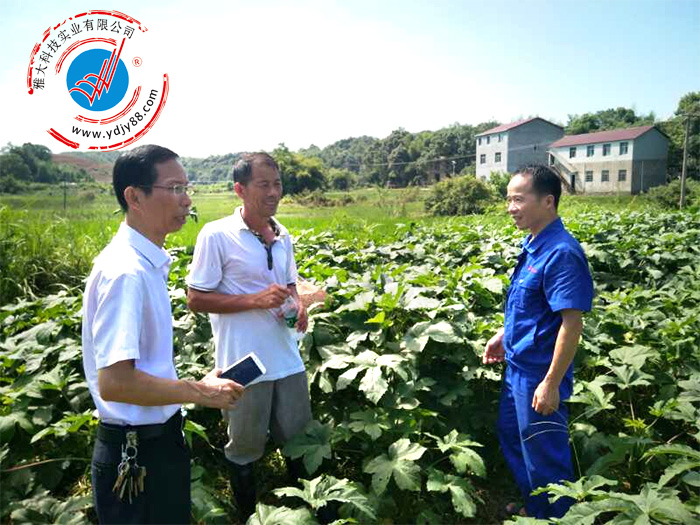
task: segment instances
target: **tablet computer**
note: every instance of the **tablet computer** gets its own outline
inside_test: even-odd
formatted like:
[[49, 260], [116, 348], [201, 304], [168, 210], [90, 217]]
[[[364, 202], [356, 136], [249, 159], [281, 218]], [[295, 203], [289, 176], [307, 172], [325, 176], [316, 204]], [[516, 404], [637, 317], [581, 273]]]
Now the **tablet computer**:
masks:
[[220, 377], [234, 381], [244, 387], [265, 373], [266, 369], [254, 352], [251, 352], [231, 365], [223, 371]]

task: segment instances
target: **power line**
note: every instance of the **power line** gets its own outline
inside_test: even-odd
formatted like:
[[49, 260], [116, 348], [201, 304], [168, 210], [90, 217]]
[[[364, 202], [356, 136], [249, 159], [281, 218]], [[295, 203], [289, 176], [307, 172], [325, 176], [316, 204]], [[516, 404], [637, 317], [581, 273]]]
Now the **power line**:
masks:
[[[417, 159], [412, 161], [398, 162], [370, 163], [360, 162], [362, 163], [343, 163], [343, 167], [348, 168], [353, 167], [357, 167], [361, 169], [371, 167], [379, 167], [402, 166], [417, 164], [431, 164], [445, 162], [455, 160], [459, 160], [476, 159], [478, 153], [456, 156], [442, 157], [430, 159]], [[673, 123], [677, 122], [681, 119], [688, 117], [693, 118], [700, 118], [699, 114], [680, 114], [663, 121], [659, 121], [648, 125], [655, 126], [662, 124]], [[540, 143], [527, 145], [508, 149], [508, 153], [516, 151], [535, 149], [542, 146], [547, 147], [552, 142], [542, 142]], [[602, 131], [614, 131], [612, 130], [597, 130], [588, 133], [594, 133]], [[639, 126], [630, 126], [634, 128]], [[619, 129], [626, 129], [624, 128], [616, 128]]]
[[[445, 156], [432, 159], [419, 159], [411, 161], [399, 162], [373, 163], [344, 163], [343, 167], [356, 166], [361, 168], [364, 167], [395, 166], [404, 165], [433, 163], [446, 162], [454, 160], [476, 159], [478, 153], [473, 154], [456, 156]], [[541, 143], [531, 144], [524, 146], [509, 148], [506, 151], [511, 152], [525, 150], [536, 150], [540, 147], [547, 146], [552, 142], [539, 142]]]

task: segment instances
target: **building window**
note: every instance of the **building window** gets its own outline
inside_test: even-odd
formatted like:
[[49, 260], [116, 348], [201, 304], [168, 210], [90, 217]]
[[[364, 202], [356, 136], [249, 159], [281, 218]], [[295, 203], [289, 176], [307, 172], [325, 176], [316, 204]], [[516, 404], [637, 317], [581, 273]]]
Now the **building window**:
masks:
[[588, 145], [587, 148], [587, 157], [591, 157], [594, 156], [595, 145]]
[[585, 171], [585, 182], [593, 182], [593, 171]]
[[624, 169], [622, 169], [618, 171], [618, 181], [626, 181], [626, 170]]
[[495, 161], [496, 163], [500, 163], [501, 161], [501, 154], [502, 153], [499, 152], [495, 153]]
[[620, 155], [627, 154], [628, 152], [628, 142], [620, 142], [619, 149], [619, 153]]
[[576, 147], [570, 147], [569, 150], [569, 158], [573, 158], [576, 157]]
[[498, 137], [498, 142], [502, 142], [502, 134], [499, 134]]
[[490, 136], [487, 136], [486, 139], [486, 143], [487, 145], [490, 144]]
[[478, 140], [478, 145], [481, 145], [481, 137], [479, 137]]
[[485, 154], [481, 154], [480, 157], [480, 164], [485, 164], [486, 162], [486, 156]]
[[609, 180], [609, 170], [602, 170], [601, 175], [601, 182], [608, 182]]
[[609, 156], [611, 151], [611, 144], [603, 144], [603, 150], [602, 155], [605, 156]]

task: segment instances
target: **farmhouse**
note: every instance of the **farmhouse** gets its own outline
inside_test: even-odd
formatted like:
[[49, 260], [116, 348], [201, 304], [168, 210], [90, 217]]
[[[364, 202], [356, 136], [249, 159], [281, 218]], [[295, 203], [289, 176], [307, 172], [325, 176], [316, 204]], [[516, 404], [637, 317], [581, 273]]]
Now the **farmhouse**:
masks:
[[527, 164], [547, 164], [547, 149], [550, 144], [564, 136], [564, 128], [539, 117], [535, 117], [498, 126], [476, 135], [476, 176], [487, 180], [492, 172], [500, 172], [513, 173], [520, 167]]
[[564, 180], [576, 193], [627, 193], [636, 194], [665, 183], [669, 142], [668, 137], [654, 126], [642, 126], [632, 128], [566, 136], [552, 143], [549, 147], [549, 164], [559, 170]]

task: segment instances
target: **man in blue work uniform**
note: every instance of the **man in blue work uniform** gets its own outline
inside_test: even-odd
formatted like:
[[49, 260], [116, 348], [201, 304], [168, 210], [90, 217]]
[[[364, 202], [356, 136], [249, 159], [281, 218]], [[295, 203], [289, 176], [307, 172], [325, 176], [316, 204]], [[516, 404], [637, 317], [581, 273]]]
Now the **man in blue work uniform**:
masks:
[[586, 258], [580, 244], [565, 230], [557, 210], [562, 188], [560, 179], [549, 167], [539, 165], [522, 168], [509, 182], [507, 195], [508, 211], [518, 228], [530, 232], [523, 242], [523, 248], [512, 276], [506, 301], [504, 326], [487, 343], [482, 362], [487, 364], [506, 361], [499, 413], [498, 428], [499, 439], [506, 460], [525, 501], [525, 509], [520, 514], [540, 518], [561, 517], [573, 502], [564, 498], [550, 505], [546, 494], [531, 496], [533, 490], [548, 484], [574, 479], [568, 431], [568, 409], [562, 401], [571, 396], [573, 384], [573, 360], [582, 330], [582, 314], [592, 308], [593, 286]]

